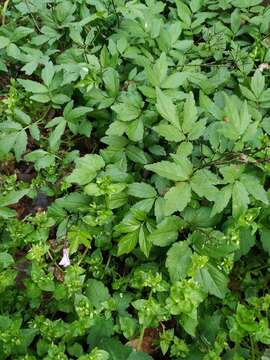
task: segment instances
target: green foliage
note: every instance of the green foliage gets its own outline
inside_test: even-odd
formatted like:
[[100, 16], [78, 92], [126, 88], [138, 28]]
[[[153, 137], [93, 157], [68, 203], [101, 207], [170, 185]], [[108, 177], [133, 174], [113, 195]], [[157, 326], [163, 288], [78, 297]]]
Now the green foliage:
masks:
[[7, 1], [0, 5], [1, 20], [0, 33], [0, 278], [0, 360], [11, 359], [147, 360], [152, 359], [253, 359], [268, 359], [270, 340], [269, 319], [270, 213], [269, 208], [270, 140], [270, 82], [270, 9], [267, 1], [257, 0], [135, 0], [39, 0]]

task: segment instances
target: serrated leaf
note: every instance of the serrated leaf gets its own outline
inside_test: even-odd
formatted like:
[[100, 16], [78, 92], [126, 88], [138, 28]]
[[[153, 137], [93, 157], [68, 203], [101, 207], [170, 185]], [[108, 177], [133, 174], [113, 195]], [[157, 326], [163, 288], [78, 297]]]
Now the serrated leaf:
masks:
[[211, 215], [211, 217], [216, 216], [214, 215], [218, 214], [224, 210], [228, 204], [231, 198], [232, 194], [232, 186], [230, 185], [223, 187], [218, 193], [216, 196], [215, 200], [214, 198], [215, 203], [212, 210]]
[[241, 23], [241, 18], [239, 9], [235, 9], [231, 14], [231, 28], [234, 34], [236, 34], [238, 31], [240, 27]]
[[103, 282], [95, 279], [91, 279], [87, 281], [85, 293], [90, 302], [95, 308], [99, 309], [102, 307], [102, 303], [106, 301], [110, 298], [110, 295], [108, 290], [106, 286], [104, 286]]
[[28, 125], [31, 123], [31, 117], [21, 110], [17, 108], [14, 109], [14, 114], [17, 119], [23, 123], [23, 124]]
[[30, 80], [18, 79], [18, 81], [25, 89], [27, 91], [38, 94], [44, 94], [48, 92], [48, 91], [47, 87], [42, 84], [39, 83], [35, 81]]
[[41, 73], [41, 77], [43, 81], [47, 88], [51, 87], [50, 86], [55, 73], [55, 69], [53, 64], [51, 61], [46, 64]]
[[197, 119], [197, 110], [195, 104], [193, 93], [190, 92], [188, 97], [184, 105], [183, 118], [182, 129], [185, 134], [189, 133], [192, 129]]
[[191, 186], [193, 191], [197, 193], [200, 197], [204, 197], [210, 201], [215, 201], [219, 191], [218, 190], [214, 185], [219, 184], [220, 182], [216, 175], [209, 171], [210, 170], [203, 169], [202, 170], [198, 170], [192, 178], [191, 181]]
[[244, 184], [245, 187], [250, 194], [257, 200], [261, 201], [267, 205], [269, 204], [267, 194], [263, 187], [260, 183], [259, 179], [258, 179], [254, 176], [250, 174], [243, 174], [240, 178], [241, 183]]
[[63, 118], [51, 133], [49, 137], [49, 145], [51, 150], [53, 151], [57, 151], [59, 148], [60, 144], [60, 140], [62, 136], [64, 133], [66, 126], [66, 122]]
[[174, 242], [178, 237], [178, 232], [181, 228], [182, 227], [182, 223], [179, 217], [175, 216], [171, 216], [166, 218], [162, 221], [162, 222], [158, 224], [157, 228], [149, 235], [149, 241], [155, 245], [160, 246], [162, 247], [167, 246]]
[[176, 128], [180, 129], [180, 126], [176, 107], [168, 96], [163, 93], [159, 88], [156, 88], [157, 102], [156, 107], [160, 115], [170, 123], [174, 125]]
[[173, 125], [168, 124], [164, 124], [160, 123], [159, 125], [153, 127], [153, 130], [157, 132], [160, 135], [164, 137], [165, 137], [166, 140], [169, 141], [179, 142], [185, 139], [185, 137], [183, 133], [177, 128]]
[[35, 140], [39, 141], [40, 137], [40, 131], [38, 125], [35, 123], [33, 123], [29, 128], [30, 133], [34, 140]]
[[196, 276], [197, 281], [201, 284], [208, 293], [222, 299], [224, 298], [228, 290], [227, 287], [228, 281], [228, 277], [214, 265], [210, 263], [207, 263], [205, 267], [201, 268], [198, 272]]
[[177, 10], [177, 12], [179, 17], [183, 22], [186, 26], [187, 27], [189, 27], [191, 24], [191, 12], [187, 5], [181, 0], [176, 0]]
[[182, 241], [174, 244], [171, 247], [167, 253], [166, 264], [165, 264], [170, 276], [171, 281], [174, 282], [181, 280], [186, 277], [187, 273], [188, 270], [191, 264], [191, 260], [192, 252], [187, 243], [187, 241]]
[[258, 100], [264, 89], [265, 84], [265, 80], [263, 74], [262, 76], [262, 72], [258, 69], [257, 69], [254, 74], [251, 80], [251, 89], [254, 94], [255, 95]]
[[152, 244], [149, 237], [148, 238], [147, 233], [143, 226], [141, 226], [139, 232], [139, 245], [141, 250], [148, 259], [150, 252], [152, 245]]
[[139, 232], [140, 231], [136, 231], [129, 233], [122, 237], [119, 242], [118, 245], [118, 247], [117, 256], [121, 256], [121, 255], [130, 253], [136, 246], [138, 242]]
[[236, 181], [232, 189], [232, 210], [233, 216], [234, 218], [238, 218], [240, 216], [247, 210], [249, 202], [249, 198], [248, 193], [245, 187], [241, 182], [237, 181]]
[[146, 169], [156, 173], [157, 174], [162, 177], [175, 181], [184, 181], [189, 179], [190, 173], [187, 168], [178, 164], [172, 162], [166, 161], [162, 161], [157, 163], [148, 165], [145, 166]]
[[143, 165], [147, 164], [148, 161], [146, 156], [143, 150], [133, 145], [128, 145], [126, 149], [126, 154], [129, 159], [134, 162], [139, 164]]
[[20, 160], [22, 155], [25, 151], [27, 146], [27, 139], [28, 141], [27, 135], [25, 130], [21, 130], [16, 137], [15, 143], [14, 146], [14, 153], [15, 151], [16, 160], [18, 161]]
[[152, 198], [156, 196], [157, 195], [156, 191], [150, 184], [144, 183], [140, 182], [142, 183], [133, 183], [129, 185], [128, 190], [128, 194], [135, 197], [147, 199], [148, 198]]
[[84, 185], [91, 182], [94, 178], [99, 170], [103, 168], [105, 165], [104, 161], [101, 156], [94, 154], [88, 154], [83, 157], [76, 160], [76, 166], [72, 173], [68, 176], [67, 175], [66, 181], [70, 183], [77, 183], [80, 185]]
[[117, 114], [117, 118], [121, 121], [127, 121], [127, 122], [135, 119], [139, 117], [141, 111], [140, 108], [137, 107], [133, 105], [125, 103], [118, 103], [120, 104], [116, 104], [111, 107], [113, 111]]
[[138, 118], [138, 119], [132, 121], [127, 124], [127, 134], [129, 139], [135, 142], [142, 141], [144, 133], [144, 126], [142, 118]]
[[185, 209], [185, 208], [191, 200], [191, 188], [189, 184], [184, 182], [180, 183], [177, 183], [177, 185], [173, 187], [166, 193], [164, 197], [165, 201], [165, 215], [168, 216], [172, 214], [177, 211], [181, 211]]
[[161, 88], [168, 89], [174, 89], [178, 88], [184, 84], [188, 78], [189, 74], [190, 73], [184, 72], [176, 72], [178, 73], [174, 73], [166, 77], [166, 79], [162, 82], [161, 87]]

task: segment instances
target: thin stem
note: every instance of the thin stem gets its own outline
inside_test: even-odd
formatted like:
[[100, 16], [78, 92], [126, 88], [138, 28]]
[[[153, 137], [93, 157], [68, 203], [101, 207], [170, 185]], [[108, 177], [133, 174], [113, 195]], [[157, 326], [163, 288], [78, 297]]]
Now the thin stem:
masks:
[[251, 360], [255, 360], [256, 359], [255, 354], [255, 347], [253, 339], [251, 335], [249, 334], [250, 343], [251, 347]]
[[29, 0], [24, 0], [25, 3], [28, 11], [32, 20], [34, 24], [34, 25], [38, 31], [40, 34], [41, 32], [41, 30], [32, 12], [31, 11], [28, 1]]
[[63, 271], [61, 268], [54, 259], [49, 249], [48, 251], [48, 255], [51, 260], [58, 269], [59, 269], [62, 273]]
[[140, 334], [139, 340], [137, 346], [137, 351], [141, 351], [142, 345], [143, 342], [145, 329], [146, 329], [145, 326], [143, 326], [141, 331]]
[[89, 249], [88, 247], [86, 248], [85, 249], [80, 259], [77, 264], [79, 266], [85, 257]]
[[10, 0], [6, 0], [3, 6], [2, 13], [2, 25], [5, 25], [6, 14], [7, 10]]

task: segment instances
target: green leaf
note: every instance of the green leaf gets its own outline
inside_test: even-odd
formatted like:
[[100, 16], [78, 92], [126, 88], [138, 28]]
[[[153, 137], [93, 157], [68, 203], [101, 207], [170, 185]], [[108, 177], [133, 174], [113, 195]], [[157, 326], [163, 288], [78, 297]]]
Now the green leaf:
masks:
[[60, 145], [60, 140], [62, 136], [64, 133], [66, 126], [66, 122], [63, 118], [52, 132], [49, 137], [49, 144], [50, 148], [52, 151], [56, 151], [59, 149]]
[[128, 192], [129, 195], [140, 198], [145, 198], [145, 199], [154, 197], [157, 195], [156, 191], [150, 184], [144, 183], [133, 183], [129, 185]]
[[215, 201], [217, 197], [219, 192], [217, 188], [213, 185], [219, 184], [220, 182], [216, 175], [209, 171], [210, 170], [203, 169], [202, 170], [198, 170], [192, 178], [191, 183], [192, 190], [197, 193], [200, 197], [204, 197], [210, 201]]
[[153, 358], [149, 355], [147, 353], [139, 352], [135, 351], [137, 352], [132, 352], [127, 359], [128, 360], [153, 360]]
[[22, 130], [17, 134], [16, 139], [14, 146], [14, 150], [17, 162], [18, 161], [20, 160], [22, 155], [25, 151], [27, 146], [27, 139], [28, 141], [27, 135], [25, 130]]
[[205, 267], [200, 269], [197, 274], [196, 277], [197, 281], [201, 284], [208, 293], [222, 299], [224, 299], [225, 296], [228, 290], [227, 288], [228, 280], [227, 276], [215, 266], [211, 263], [207, 263]]
[[173, 244], [167, 253], [166, 264], [165, 264], [170, 276], [171, 281], [174, 282], [181, 280], [186, 277], [188, 270], [191, 265], [191, 260], [192, 252], [187, 243], [187, 241], [183, 241]]
[[264, 226], [262, 226], [260, 230], [260, 239], [264, 250], [270, 255], [270, 229]]
[[41, 77], [43, 81], [47, 88], [51, 87], [50, 86], [55, 73], [55, 69], [52, 62], [51, 61], [46, 64], [41, 73]]
[[10, 39], [6, 37], [2, 36], [0, 36], [0, 49], [2, 49], [6, 47], [6, 46], [10, 44]]
[[29, 127], [29, 131], [34, 140], [35, 140], [39, 141], [40, 139], [40, 131], [38, 125], [35, 123], [34, 123]]
[[259, 179], [258, 179], [254, 176], [250, 174], [243, 174], [240, 178], [241, 183], [243, 184], [249, 193], [250, 194], [257, 200], [261, 201], [267, 205], [269, 204], [267, 194], [263, 187], [260, 183]]
[[234, 218], [238, 218], [240, 216], [247, 210], [249, 202], [249, 198], [248, 193], [245, 187], [241, 182], [238, 181], [237, 180], [233, 186], [232, 193], [232, 210], [233, 216]]
[[114, 97], [116, 96], [119, 90], [119, 75], [117, 71], [115, 69], [111, 68], [108, 68], [104, 71], [103, 76], [103, 80], [105, 84], [105, 86], [109, 95], [109, 96]]
[[232, 5], [236, 7], [243, 8], [247, 8], [258, 5], [259, 4], [263, 1], [261, 0], [232, 0]]
[[7, 218], [15, 217], [17, 215], [16, 211], [7, 207], [0, 207], [0, 217], [4, 219], [9, 219]]
[[44, 94], [48, 92], [48, 91], [47, 87], [42, 84], [39, 83], [35, 81], [29, 80], [18, 79], [18, 81], [25, 89], [27, 91], [34, 93], [40, 94]]
[[118, 244], [118, 247], [117, 256], [121, 256], [121, 255], [130, 253], [136, 246], [138, 242], [139, 231], [135, 231], [133, 232], [128, 234], [121, 238]]
[[15, 191], [16, 190], [11, 191], [6, 195], [0, 195], [0, 207], [2, 207], [17, 203], [20, 199], [29, 193], [29, 189], [23, 189], [25, 190], [21, 190]]
[[128, 158], [132, 161], [139, 164], [143, 165], [147, 164], [148, 161], [146, 156], [143, 150], [133, 145], [128, 145], [126, 149], [126, 153]]
[[15, 143], [17, 136], [18, 133], [17, 132], [13, 132], [9, 134], [6, 134], [4, 133], [0, 135], [0, 153], [5, 154], [6, 154], [11, 150]]
[[190, 27], [191, 23], [191, 12], [187, 5], [182, 1], [180, 0], [176, 0], [177, 10], [177, 12], [179, 17], [183, 22], [186, 26], [186, 27]]
[[14, 260], [12, 256], [7, 252], [0, 252], [0, 268], [4, 269], [9, 267], [10, 265], [14, 264]]
[[41, 95], [32, 95], [30, 98], [30, 99], [35, 101], [38, 102], [43, 103], [47, 103], [51, 101], [49, 100], [51, 100], [49, 96], [45, 94], [43, 95], [39, 94]]
[[170, 98], [166, 95], [157, 87], [156, 90], [157, 102], [156, 107], [160, 115], [165, 119], [172, 124], [177, 128], [180, 129], [179, 118], [178, 120], [177, 110], [176, 106], [173, 103]]
[[241, 24], [241, 17], [239, 9], [235, 9], [231, 14], [231, 28], [234, 34], [236, 34], [240, 28]]
[[152, 244], [148, 236], [147, 237], [147, 232], [145, 230], [143, 226], [141, 226], [139, 232], [139, 245], [141, 250], [148, 259], [150, 252], [152, 245]]
[[255, 95], [258, 100], [264, 89], [265, 83], [265, 81], [264, 77], [259, 69], [257, 69], [254, 74], [251, 80], [251, 89], [254, 94]]
[[17, 119], [21, 122], [26, 125], [29, 125], [31, 122], [31, 117], [21, 110], [17, 108], [14, 109], [14, 114]]
[[165, 201], [165, 215], [168, 216], [172, 214], [177, 211], [181, 212], [188, 204], [191, 200], [191, 188], [189, 184], [184, 182], [180, 183], [177, 183], [177, 185], [173, 187], [166, 193], [164, 197]]
[[182, 227], [182, 223], [179, 217], [175, 216], [172, 216], [165, 218], [162, 222], [158, 224], [157, 228], [149, 235], [149, 241], [153, 243], [155, 245], [160, 246], [162, 247], [167, 246], [174, 242], [178, 237], [178, 232], [181, 228]]
[[190, 173], [190, 172], [186, 166], [167, 161], [162, 161], [157, 163], [148, 165], [145, 166], [146, 169], [156, 173], [157, 174], [162, 177], [175, 181], [184, 181], [189, 179]]
[[160, 85], [164, 80], [166, 78], [167, 72], [168, 67], [166, 54], [163, 52], [160, 57], [153, 66], [154, 67], [148, 66], [146, 66], [146, 72], [147, 78], [152, 85], [155, 86], [160, 86]]
[[130, 121], [135, 119], [139, 117], [141, 111], [140, 108], [137, 107], [133, 105], [126, 103], [119, 103], [121, 104], [116, 104], [111, 107], [113, 111], [117, 113], [117, 119], [121, 121]]
[[157, 132], [160, 135], [164, 137], [165, 137], [166, 140], [169, 141], [179, 142], [185, 139], [185, 137], [181, 130], [177, 128], [173, 125], [168, 124], [164, 124], [160, 123], [159, 125], [153, 127], [153, 130]]
[[232, 194], [232, 186], [230, 185], [223, 187], [218, 193], [216, 196], [215, 200], [214, 198], [215, 203], [212, 210], [211, 214], [211, 218], [212, 217], [221, 212], [225, 209], [229, 202], [231, 198]]
[[182, 128], [183, 132], [186, 134], [190, 132], [192, 130], [197, 119], [197, 110], [195, 104], [194, 97], [192, 92], [190, 92], [188, 97], [184, 105], [183, 119]]
[[66, 181], [70, 183], [77, 183], [80, 185], [84, 185], [91, 182], [95, 177], [97, 175], [97, 171], [98, 171], [104, 167], [105, 165], [104, 161], [101, 156], [94, 154], [88, 154], [83, 157], [76, 160], [76, 166], [72, 173], [68, 176], [67, 175]]
[[257, 99], [255, 95], [247, 88], [241, 85], [239, 85], [241, 91], [244, 96], [249, 100], [253, 101], [257, 101]]
[[102, 281], [99, 281], [95, 279], [91, 279], [87, 281], [85, 294], [89, 300], [92, 305], [97, 309], [99, 309], [102, 307], [102, 303], [108, 300], [109, 300], [110, 296], [108, 289], [104, 285]]
[[177, 72], [166, 77], [166, 79], [162, 82], [161, 87], [165, 89], [175, 89], [183, 85], [186, 81], [188, 79], [189, 73], [185, 72]]
[[141, 141], [143, 139], [144, 131], [144, 126], [142, 118], [138, 118], [138, 119], [132, 121], [128, 123], [127, 128], [127, 134], [129, 139], [135, 142]]

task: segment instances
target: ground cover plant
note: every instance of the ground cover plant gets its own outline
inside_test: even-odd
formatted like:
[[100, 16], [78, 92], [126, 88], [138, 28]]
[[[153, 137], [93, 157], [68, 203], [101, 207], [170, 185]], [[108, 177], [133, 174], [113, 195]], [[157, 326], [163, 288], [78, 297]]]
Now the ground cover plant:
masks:
[[22, 0], [1, 0], [0, 58], [0, 359], [32, 360], [36, 359], [123, 360], [177, 359], [204, 360], [270, 359], [269, 295], [270, 215], [270, 138], [270, 86], [270, 9], [268, 1], [254, 0]]

